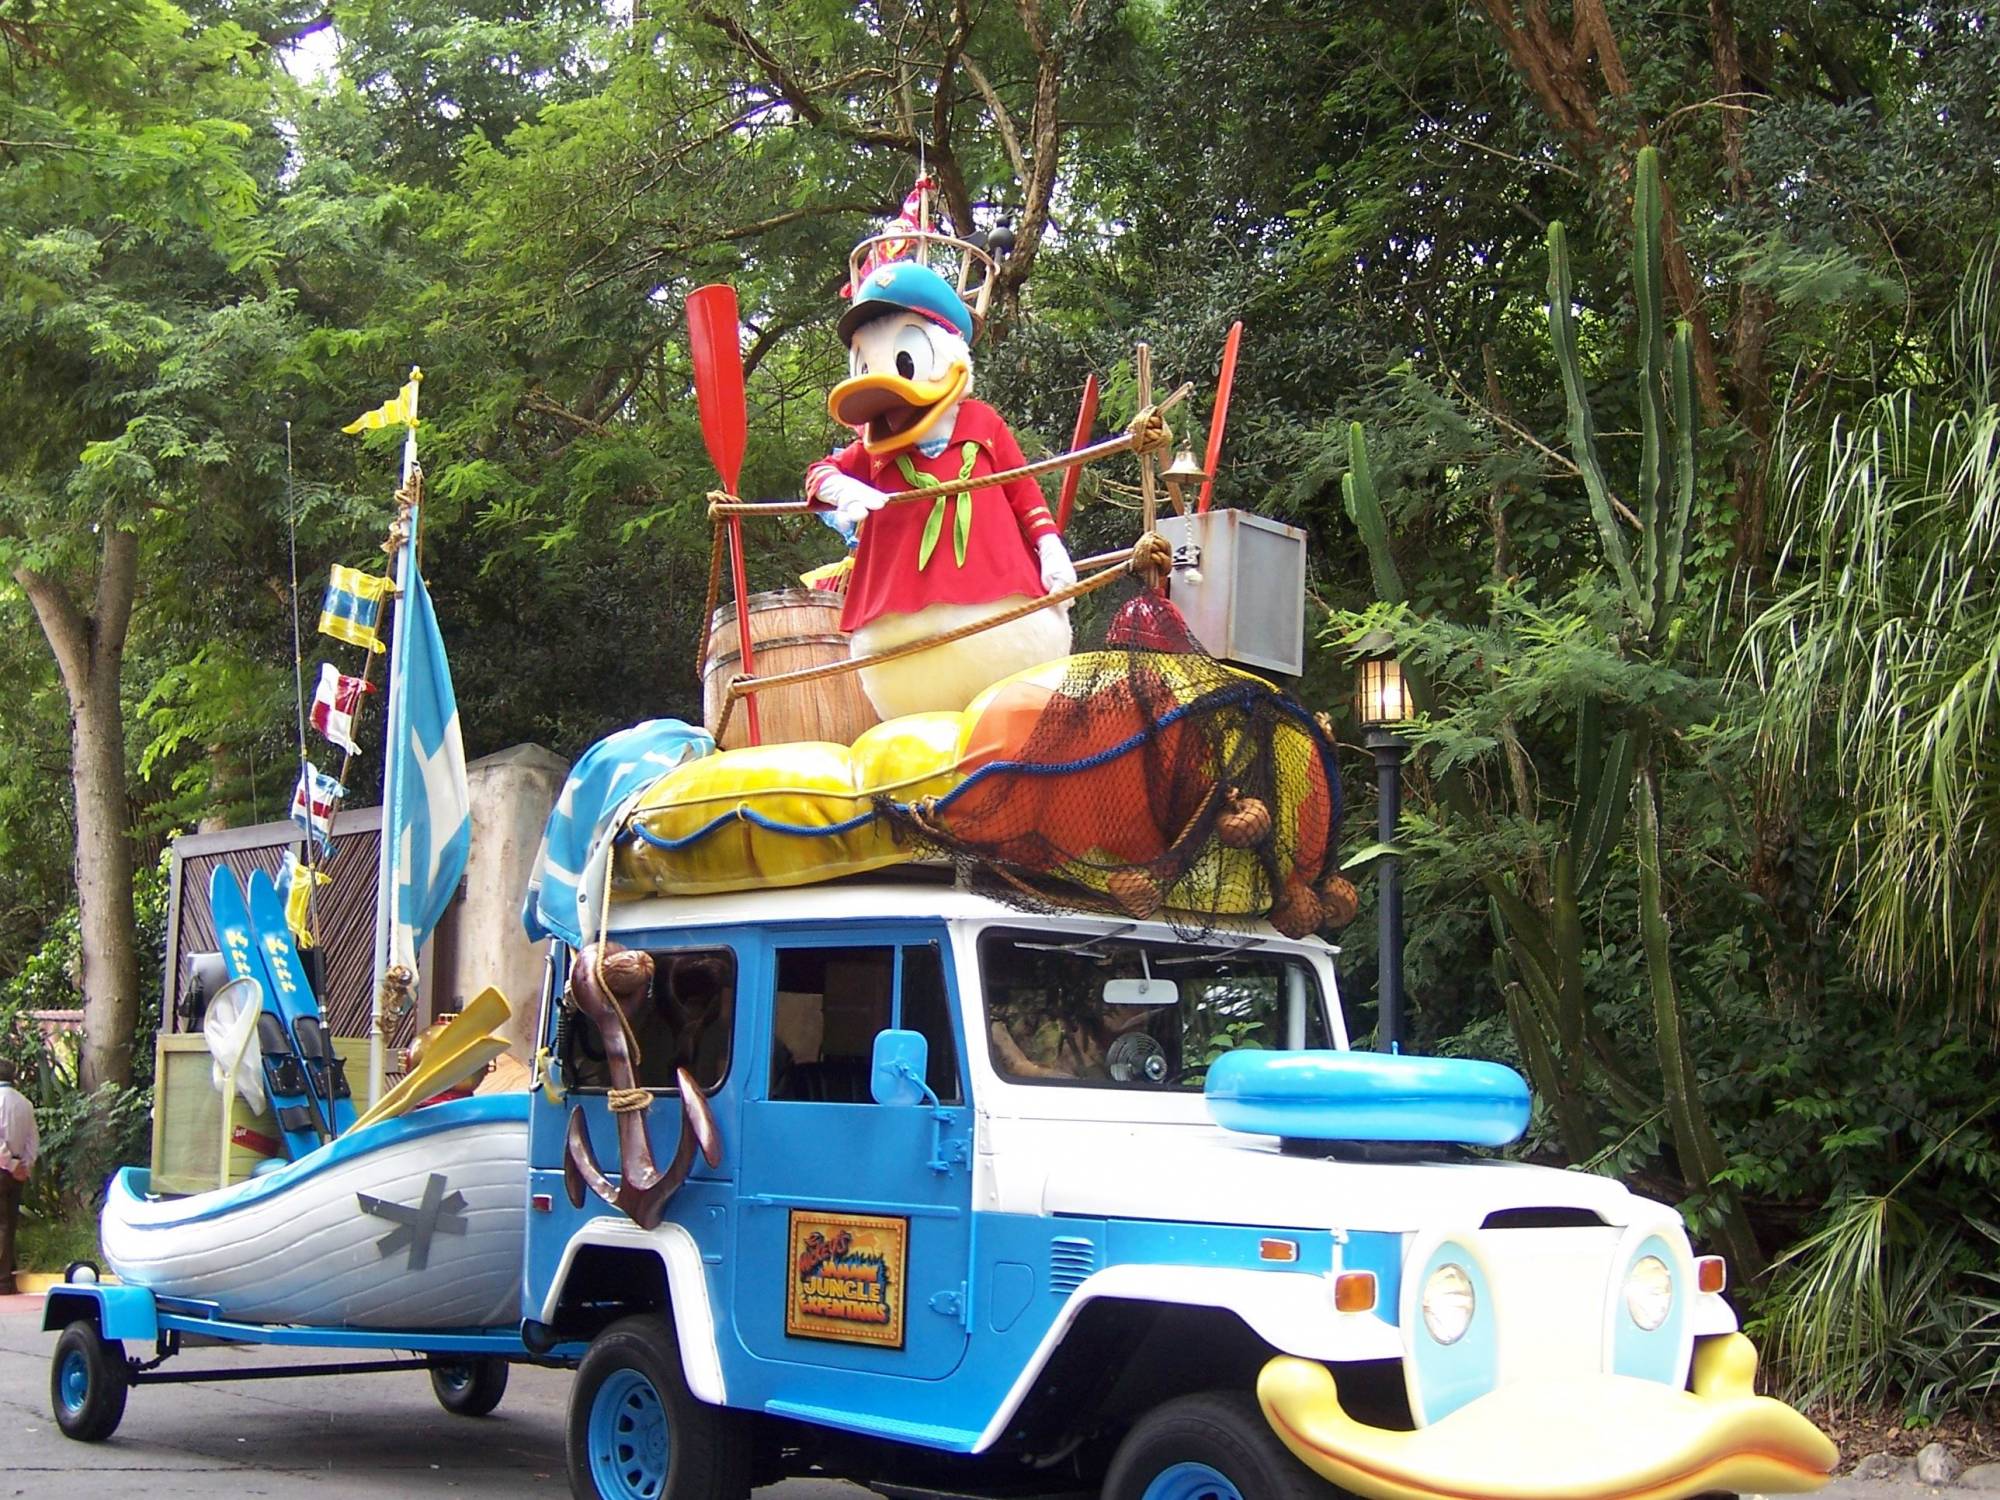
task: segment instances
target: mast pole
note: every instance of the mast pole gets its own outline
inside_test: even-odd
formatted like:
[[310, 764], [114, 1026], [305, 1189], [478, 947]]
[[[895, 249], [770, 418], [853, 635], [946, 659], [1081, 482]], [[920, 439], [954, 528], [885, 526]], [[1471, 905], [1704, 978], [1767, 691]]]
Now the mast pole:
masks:
[[410, 486], [417, 469], [417, 399], [420, 393], [421, 369], [413, 366], [399, 493], [410, 497], [407, 516], [397, 518], [403, 527], [402, 541], [395, 555], [396, 585], [393, 596], [397, 604], [391, 643], [387, 691], [382, 821], [378, 842], [378, 883], [370, 1030], [369, 1107], [379, 1102], [387, 1069], [383, 1006], [385, 985], [394, 956], [396, 829], [400, 826], [404, 788], [398, 770], [400, 747], [407, 732], [404, 720], [405, 639], [400, 608], [411, 584], [418, 520], [419, 499]]

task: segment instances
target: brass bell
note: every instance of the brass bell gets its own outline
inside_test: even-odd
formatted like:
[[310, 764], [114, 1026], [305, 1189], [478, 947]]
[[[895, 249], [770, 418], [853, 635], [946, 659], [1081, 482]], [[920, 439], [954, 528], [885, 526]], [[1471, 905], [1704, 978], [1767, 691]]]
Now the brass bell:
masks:
[[1182, 448], [1162, 474], [1172, 504], [1177, 514], [1187, 515], [1189, 507], [1182, 488], [1185, 484], [1197, 488], [1209, 478], [1190, 448]]

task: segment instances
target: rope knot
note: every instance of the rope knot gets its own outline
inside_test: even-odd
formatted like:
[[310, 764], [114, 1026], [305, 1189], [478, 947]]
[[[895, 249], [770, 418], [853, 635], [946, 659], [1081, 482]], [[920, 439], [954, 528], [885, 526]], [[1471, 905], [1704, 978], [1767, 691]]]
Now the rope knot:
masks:
[[649, 1090], [642, 1088], [623, 1089], [614, 1087], [607, 1090], [607, 1105], [612, 1114], [638, 1113], [646, 1110], [652, 1102], [652, 1095]]
[[1132, 451], [1136, 456], [1165, 452], [1171, 449], [1173, 434], [1165, 420], [1161, 406], [1154, 404], [1141, 407], [1126, 429], [1132, 440]]
[[1132, 570], [1144, 576], [1161, 576], [1171, 567], [1173, 556], [1172, 546], [1163, 536], [1156, 532], [1149, 531], [1140, 537], [1133, 550], [1132, 559]]
[[707, 511], [710, 518], [719, 522], [722, 518], [722, 514], [717, 507], [738, 504], [738, 498], [722, 490], [713, 490], [706, 493]]

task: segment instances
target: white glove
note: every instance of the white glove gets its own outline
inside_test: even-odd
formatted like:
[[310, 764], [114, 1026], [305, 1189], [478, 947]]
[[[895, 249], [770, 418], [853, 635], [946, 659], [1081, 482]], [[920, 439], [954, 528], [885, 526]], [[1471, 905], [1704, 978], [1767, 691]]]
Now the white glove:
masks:
[[869, 514], [883, 507], [887, 503], [888, 495], [871, 485], [843, 473], [836, 472], [827, 475], [818, 486], [815, 499], [832, 504], [836, 518], [850, 526], [858, 525]]
[[1077, 574], [1069, 554], [1060, 537], [1052, 533], [1042, 536], [1037, 545], [1042, 583], [1045, 593], [1054, 593], [1077, 582]]

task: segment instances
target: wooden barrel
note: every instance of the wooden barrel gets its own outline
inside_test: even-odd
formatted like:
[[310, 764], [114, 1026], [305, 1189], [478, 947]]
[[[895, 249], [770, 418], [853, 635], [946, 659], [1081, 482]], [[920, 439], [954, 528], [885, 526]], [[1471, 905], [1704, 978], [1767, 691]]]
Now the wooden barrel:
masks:
[[[849, 635], [838, 627], [842, 598], [823, 590], [795, 588], [749, 595], [748, 606], [756, 674], [759, 678], [848, 659]], [[845, 673], [756, 693], [763, 742], [829, 741], [846, 745], [879, 719], [862, 690], [857, 673]], [[729, 684], [742, 674], [735, 604], [729, 601], [715, 610], [703, 673], [705, 725], [713, 733], [719, 720]], [[726, 750], [749, 744], [748, 700], [739, 698], [719, 743]]]

